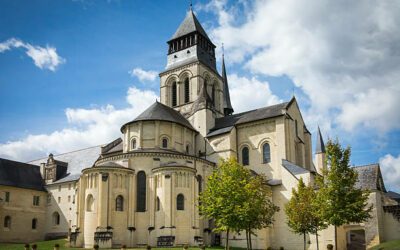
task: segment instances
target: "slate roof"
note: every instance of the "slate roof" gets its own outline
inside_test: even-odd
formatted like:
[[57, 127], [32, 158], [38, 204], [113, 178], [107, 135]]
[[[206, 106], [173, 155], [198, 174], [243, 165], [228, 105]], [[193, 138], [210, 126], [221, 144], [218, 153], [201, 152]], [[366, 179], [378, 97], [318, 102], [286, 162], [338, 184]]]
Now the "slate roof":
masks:
[[382, 177], [380, 170], [379, 164], [369, 164], [371, 165], [358, 166], [354, 167], [354, 170], [356, 170], [358, 174], [358, 180], [356, 184], [356, 187], [361, 189], [376, 190], [380, 190], [384, 192], [386, 192], [386, 191]]
[[224, 92], [223, 93], [223, 103], [224, 113], [225, 115], [229, 114], [229, 115], [233, 113], [234, 111], [232, 106], [231, 103], [229, 91], [228, 81], [226, 73], [224, 58], [224, 55], [222, 58], [222, 72], [223, 88]]
[[400, 194], [392, 191], [388, 191], [386, 194], [388, 197], [399, 202], [400, 202]]
[[210, 131], [207, 136], [208, 137], [228, 132], [228, 129], [223, 130], [223, 128], [228, 128], [237, 125], [264, 119], [280, 116], [285, 114], [286, 109], [291, 102], [286, 102], [266, 107], [244, 112], [215, 119], [215, 125]]
[[129, 124], [139, 121], [147, 121], [156, 120], [173, 122], [179, 124], [188, 128], [196, 131], [184, 116], [183, 116], [177, 111], [172, 108], [161, 103], [157, 101], [155, 103], [148, 108], [136, 118], [130, 122], [129, 122], [125, 124], [121, 127], [121, 131], [123, 132], [124, 127]]
[[101, 148], [101, 153], [103, 154], [107, 154], [116, 152], [120, 152], [123, 151], [123, 140], [120, 138], [118, 138], [113, 141], [109, 143]]
[[296, 175], [310, 173], [310, 171], [302, 167], [298, 166], [295, 164], [286, 160], [282, 159], [282, 166], [286, 169], [297, 179]]
[[0, 185], [3, 185], [16, 187], [37, 190], [41, 191], [45, 191], [44, 187], [44, 183], [41, 176], [40, 171], [40, 167], [36, 165], [29, 164], [10, 160], [6, 159], [0, 158]]
[[191, 9], [187, 13], [185, 18], [176, 31], [170, 40], [173, 40], [196, 31], [209, 40], [210, 40], [207, 34], [203, 28], [195, 15]]
[[[58, 183], [70, 181], [74, 178], [79, 179], [79, 174], [80, 176], [82, 170], [89, 167], [92, 167], [97, 159], [99, 158], [101, 151], [101, 146], [95, 146], [79, 150], [53, 156], [55, 160], [64, 162], [68, 163], [67, 167], [67, 172], [68, 172], [67, 176], [63, 177], [63, 178], [56, 181], [55, 183]], [[46, 163], [48, 158], [47, 157], [28, 162], [31, 164], [40, 165], [40, 163]]]

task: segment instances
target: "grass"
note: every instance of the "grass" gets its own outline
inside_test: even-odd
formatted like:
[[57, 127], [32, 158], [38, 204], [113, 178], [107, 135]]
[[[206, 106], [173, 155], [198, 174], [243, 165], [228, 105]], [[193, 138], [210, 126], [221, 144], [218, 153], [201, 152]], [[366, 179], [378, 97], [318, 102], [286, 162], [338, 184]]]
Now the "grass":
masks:
[[[73, 250], [84, 249], [82, 248], [70, 248], [67, 246], [67, 242], [68, 243], [66, 239], [61, 239], [57, 240], [43, 241], [30, 243], [30, 245], [35, 244], [37, 244], [38, 248], [38, 250], [53, 250], [55, 244], [59, 244], [60, 246], [60, 250]], [[0, 250], [23, 250], [25, 244], [9, 243], [0, 243]], [[182, 247], [177, 247], [173, 248], [155, 248], [153, 249], [162, 250], [182, 250]], [[212, 247], [206, 249], [213, 249], [217, 250], [223, 249], [223, 247]], [[130, 248], [128, 249], [141, 250], [146, 250], [143, 248]], [[199, 248], [188, 248], [188, 250], [199, 250]], [[237, 249], [235, 248], [231, 248], [232, 250]], [[100, 249], [103, 250], [108, 250], [106, 249]]]
[[393, 240], [395, 241], [391, 241], [380, 244], [374, 247], [367, 249], [370, 250], [399, 250], [400, 248], [400, 240]]

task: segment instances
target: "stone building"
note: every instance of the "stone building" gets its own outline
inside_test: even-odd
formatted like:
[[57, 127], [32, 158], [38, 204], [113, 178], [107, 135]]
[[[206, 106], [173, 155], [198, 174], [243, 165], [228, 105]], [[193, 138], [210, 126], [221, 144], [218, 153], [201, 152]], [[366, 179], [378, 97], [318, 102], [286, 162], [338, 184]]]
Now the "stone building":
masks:
[[[44, 221], [39, 231], [41, 237], [51, 238], [69, 236], [71, 245], [89, 247], [96, 243], [102, 247], [137, 246], [211, 245], [222, 243], [225, 235], [212, 232], [213, 222], [200, 215], [197, 206], [197, 199], [220, 158], [236, 157], [240, 163], [257, 173], [266, 174], [272, 193], [272, 201], [281, 208], [286, 204], [301, 177], [307, 182], [312, 182], [324, 167], [325, 150], [321, 132], [317, 136], [315, 164], [312, 153], [312, 137], [304, 121], [296, 99], [275, 105], [235, 114], [230, 99], [229, 88], [224, 59], [222, 65], [221, 74], [217, 71], [214, 45], [191, 9], [168, 43], [167, 67], [160, 74], [160, 102], [156, 102], [131, 121], [121, 125], [121, 137], [107, 144], [30, 162], [32, 168], [36, 171], [37, 179], [43, 181], [37, 193], [48, 197], [38, 210]], [[360, 173], [360, 188], [372, 189], [371, 202], [376, 208], [372, 221], [361, 225], [349, 225], [339, 229], [339, 249], [345, 249], [352, 239], [352, 231], [363, 229], [367, 245], [398, 237], [400, 228], [398, 203], [386, 196], [378, 165], [374, 167], [374, 178], [366, 180]], [[298, 249], [302, 244], [303, 238], [292, 233], [286, 224], [286, 216], [282, 208], [275, 216], [275, 222], [271, 227], [258, 231], [252, 245], [257, 249], [275, 248]], [[321, 232], [320, 246], [333, 242], [333, 228]], [[246, 247], [245, 234], [232, 235], [231, 241], [234, 246]], [[14, 190], [15, 185], [0, 182], [0, 190]], [[308, 236], [309, 249], [316, 249], [315, 237]], [[10, 213], [3, 209], [0, 215], [5, 222]], [[1, 241], [26, 240], [21, 238], [10, 239], [7, 235]], [[375, 185], [363, 186], [372, 181]], [[17, 225], [16, 230], [24, 230]], [[8, 177], [0, 179], [6, 182]]]

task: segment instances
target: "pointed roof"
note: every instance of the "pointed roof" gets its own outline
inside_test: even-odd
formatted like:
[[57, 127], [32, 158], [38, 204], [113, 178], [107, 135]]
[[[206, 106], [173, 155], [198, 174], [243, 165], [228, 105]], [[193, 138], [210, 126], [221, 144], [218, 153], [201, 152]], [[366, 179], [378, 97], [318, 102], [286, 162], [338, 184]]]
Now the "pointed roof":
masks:
[[227, 77], [226, 72], [224, 58], [224, 54], [222, 57], [222, 71], [223, 89], [223, 103], [224, 113], [225, 115], [229, 114], [229, 115], [233, 113], [234, 110], [233, 109], [231, 103], [229, 89]]
[[318, 127], [318, 131], [316, 145], [316, 154], [321, 153], [325, 153], [325, 147], [323, 139], [319, 126]]
[[157, 101], [155, 103], [148, 108], [137, 117], [133, 120], [125, 124], [121, 127], [121, 131], [123, 132], [125, 126], [132, 123], [140, 121], [149, 121], [153, 120], [166, 121], [177, 123], [190, 129], [195, 130], [185, 117], [184, 117], [177, 111], [172, 108], [161, 103]]
[[170, 40], [173, 40], [196, 31], [206, 38], [211, 41], [195, 15], [192, 10], [191, 8], [187, 13], [185, 18]]

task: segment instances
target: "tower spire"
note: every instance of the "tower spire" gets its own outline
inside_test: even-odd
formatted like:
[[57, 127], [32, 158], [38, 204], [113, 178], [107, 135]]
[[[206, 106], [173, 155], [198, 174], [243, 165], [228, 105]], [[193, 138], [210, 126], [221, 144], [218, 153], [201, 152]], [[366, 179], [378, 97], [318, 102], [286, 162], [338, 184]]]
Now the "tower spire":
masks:
[[318, 127], [318, 131], [316, 145], [316, 154], [321, 153], [325, 153], [325, 147], [321, 132], [319, 126]]
[[224, 114], [225, 116], [230, 115], [234, 112], [234, 111], [231, 104], [229, 90], [228, 82], [226, 72], [224, 58], [224, 52], [223, 43], [222, 46], [222, 51], [223, 49], [222, 58], [222, 71], [223, 89], [223, 102]]

